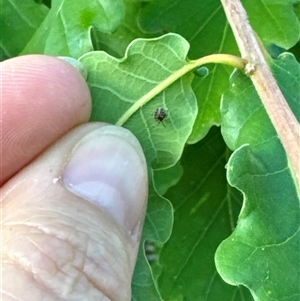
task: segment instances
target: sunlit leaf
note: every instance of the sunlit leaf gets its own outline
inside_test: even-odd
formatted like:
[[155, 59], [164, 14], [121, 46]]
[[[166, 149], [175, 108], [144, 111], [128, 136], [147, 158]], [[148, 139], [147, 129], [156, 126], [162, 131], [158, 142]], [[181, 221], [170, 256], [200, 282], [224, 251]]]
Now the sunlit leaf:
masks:
[[288, 49], [297, 43], [300, 37], [300, 26], [299, 21], [293, 7], [298, 3], [299, 5], [299, 0], [276, 0], [278, 1], [270, 0], [242, 0], [243, 4], [247, 12], [251, 24], [257, 33], [264, 42], [274, 44], [283, 48]]
[[124, 15], [123, 0], [108, 1], [104, 0], [89, 0], [91, 1], [79, 0], [75, 1], [71, 0], [53, 0], [51, 9], [41, 26], [36, 32], [34, 36], [22, 53], [42, 53], [52, 55], [70, 56], [76, 58], [89, 51], [93, 50], [93, 47], [90, 34], [91, 27], [95, 27], [102, 32], [111, 32], [115, 31], [122, 21]]
[[[189, 47], [188, 43], [180, 36], [173, 34], [169, 34], [159, 38], [150, 40], [139, 39], [130, 44], [123, 59], [117, 59], [102, 51], [89, 53], [80, 59], [88, 71], [88, 76], [87, 80], [93, 97], [93, 107], [92, 120], [100, 120], [112, 123], [117, 123], [124, 113], [129, 109], [141, 98], [153, 90], [163, 81], [186, 64], [186, 57]], [[131, 130], [139, 139], [149, 164], [156, 168], [166, 168], [176, 163], [180, 157], [184, 146], [191, 132], [197, 112], [196, 100], [191, 85], [193, 74], [187, 74], [164, 90], [127, 119], [123, 126]], [[157, 108], [163, 108], [167, 113], [167, 117], [161, 122], [155, 119], [154, 115]]]

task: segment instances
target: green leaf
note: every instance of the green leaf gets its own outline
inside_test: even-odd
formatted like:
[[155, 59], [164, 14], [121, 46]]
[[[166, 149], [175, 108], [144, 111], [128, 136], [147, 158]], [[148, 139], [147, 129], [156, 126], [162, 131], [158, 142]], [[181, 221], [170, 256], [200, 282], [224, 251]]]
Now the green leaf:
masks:
[[[189, 143], [195, 143], [203, 138], [208, 132], [210, 128], [214, 125], [218, 126], [221, 124], [220, 103], [221, 96], [223, 92], [228, 86], [228, 79], [232, 71], [232, 68], [222, 65], [211, 65], [213, 66], [208, 66], [209, 70], [209, 75], [202, 79], [196, 78], [193, 80], [192, 87], [197, 98], [198, 108], [199, 113], [198, 114], [194, 125], [192, 134], [189, 138]], [[226, 52], [231, 52], [224, 49], [222, 49]]]
[[149, 301], [162, 301], [161, 297], [154, 284], [153, 279], [152, 273], [150, 267], [148, 263], [145, 259], [144, 249], [144, 245], [141, 244], [136, 265], [135, 270], [132, 281], [132, 301], [141, 301], [145, 300], [145, 296]]
[[283, 48], [288, 49], [293, 46], [299, 41], [300, 35], [300, 24], [294, 10], [294, 5], [300, 1], [298, 0], [260, 0], [242, 0], [243, 4], [247, 12], [251, 24], [261, 39], [267, 44], [274, 44]]
[[[205, 1], [181, 0], [175, 2], [168, 0], [153, 0], [143, 5], [140, 11], [139, 22], [142, 28], [143, 29], [149, 32], [156, 32], [158, 35], [166, 32], [175, 32], [183, 36], [190, 42], [191, 46], [189, 56], [194, 59], [207, 55], [212, 53], [211, 49], [219, 49], [220, 43], [224, 38], [224, 31], [227, 32], [225, 15], [220, 1], [213, 0]], [[214, 32], [214, 35], [209, 35], [209, 42], [203, 50], [201, 46], [207, 37], [208, 32]], [[225, 32], [225, 37], [228, 35]]]
[[31, 38], [49, 11], [44, 5], [40, 5], [31, 0], [1, 0], [0, 15], [1, 25], [0, 46], [1, 50], [0, 60], [11, 57], [16, 56], [20, 53]]
[[295, 46], [290, 49], [289, 48], [289, 52], [291, 52], [296, 58], [299, 63], [300, 61], [300, 42], [298, 42]]
[[121, 23], [124, 15], [123, 0], [108, 1], [104, 0], [89, 0], [91, 1], [79, 0], [75, 1], [71, 0], [53, 0], [51, 9], [41, 26], [24, 50], [22, 54], [31, 53], [42, 53], [52, 55], [70, 56], [74, 58], [77, 58], [85, 53], [93, 50], [93, 47], [90, 35], [91, 28], [94, 27], [103, 32], [112, 32], [116, 30]]
[[[29, 0], [1, 0], [1, 57], [16, 56], [34, 34], [23, 53], [42, 53], [80, 58], [88, 72], [88, 82], [91, 88], [93, 103], [92, 119], [122, 124], [137, 136], [143, 147], [149, 166], [150, 192], [149, 203], [141, 246], [132, 284], [133, 300], [142, 301], [247, 300], [251, 299], [249, 288], [256, 300], [299, 300], [299, 193], [291, 176], [284, 151], [248, 78], [237, 72], [230, 78], [231, 89], [225, 96], [220, 114], [220, 98], [227, 86], [231, 68], [218, 65], [207, 65], [209, 74], [202, 78], [188, 74], [170, 85], [158, 94], [154, 93], [162, 82], [188, 64], [187, 55], [192, 59], [215, 53], [239, 53], [219, 0], [196, 1], [192, 0], [123, 0], [108, 1], [104, 0], [54, 0], [50, 10]], [[276, 56], [286, 48], [292, 47], [299, 38], [299, 0], [242, 0], [248, 12], [251, 24], [267, 47]], [[290, 55], [284, 54], [279, 60], [271, 63], [271, 68], [299, 121], [299, 66]], [[235, 151], [227, 166], [228, 181], [243, 194], [227, 185], [223, 169], [229, 153], [216, 128], [209, 132], [211, 125], [221, 125], [226, 144]], [[162, 124], [154, 119], [156, 108], [165, 108], [168, 114]], [[216, 253], [215, 261], [219, 272], [228, 283], [242, 286], [236, 287], [226, 284], [218, 275], [213, 260], [217, 245], [229, 234]], [[146, 95], [152, 95], [145, 104], [132, 114], [131, 109]], [[245, 201], [235, 230], [232, 234], [240, 208], [242, 195]], [[172, 204], [175, 206], [173, 231], [169, 243], [163, 245], [170, 235], [173, 219]], [[171, 34], [152, 40], [135, 39], [161, 36], [168, 31], [182, 35]], [[185, 146], [187, 140], [194, 144], [208, 133], [207, 138], [195, 145]], [[154, 253], [145, 255], [149, 246], [154, 248]], [[103, 52], [91, 52], [94, 48], [107, 51], [110, 55]], [[159, 195], [165, 192], [171, 203]], [[199, 112], [196, 120], [197, 110], [196, 97], [198, 102]], [[50, 4], [49, 0], [35, 2]]]
[[[138, 260], [136, 265], [132, 282], [132, 301], [141, 301], [145, 300], [145, 296], [147, 296], [147, 301], [162, 301], [160, 294], [156, 288], [151, 269], [147, 260], [144, 250], [144, 244], [146, 240], [149, 241], [162, 244], [166, 242], [169, 237], [172, 230], [173, 218], [173, 208], [169, 201], [161, 197], [156, 192], [151, 181], [149, 187], [149, 195], [147, 212], [138, 256]], [[152, 177], [150, 174], [150, 180]]]
[[[191, 59], [199, 58], [212, 53], [225, 53], [238, 54], [237, 46], [219, 0], [196, 1], [192, 0], [181, 0], [177, 1], [163, 0], [154, 0], [144, 4], [140, 10], [139, 23], [143, 29], [149, 32], [159, 34], [166, 32], [174, 32], [180, 34], [190, 43], [191, 47], [189, 53]], [[248, 11], [249, 17], [254, 29], [260, 33], [260, 37], [266, 44], [277, 44], [287, 49], [294, 45], [299, 39], [300, 35], [299, 30], [300, 29], [299, 22], [293, 10], [293, 0], [257, 0], [254, 5], [253, 0], [243, 1]], [[219, 111], [221, 95], [228, 85], [228, 78], [232, 68], [217, 65], [210, 68], [210, 75], [203, 79], [195, 78], [193, 82], [193, 89], [197, 98], [199, 111], [189, 142], [194, 143], [198, 141], [205, 136], [212, 125], [220, 125], [221, 121], [220, 110]]]
[[[220, 1], [216, 0], [201, 1], [185, 0], [172, 1], [168, 0], [153, 0], [145, 4], [141, 10], [140, 21], [141, 27], [148, 31], [160, 33], [168, 31], [172, 31], [180, 34], [186, 38], [191, 44], [191, 56], [197, 55], [198, 51], [209, 36], [209, 43], [204, 44], [208, 47], [217, 50], [224, 43], [229, 35], [224, 35], [222, 31], [226, 31], [226, 21]], [[270, 43], [287, 49], [296, 44], [300, 37], [299, 16], [299, 0], [242, 0], [243, 4], [249, 17], [251, 24], [264, 42], [268, 44]], [[208, 49], [204, 49], [209, 53], [211, 53]], [[214, 35], [210, 34], [214, 31]]]
[[[155, 89], [163, 81], [187, 64], [186, 57], [189, 46], [187, 42], [179, 36], [174, 34], [169, 34], [160, 38], [151, 40], [139, 39], [129, 45], [124, 58], [117, 59], [102, 51], [89, 53], [80, 59], [88, 72], [87, 80], [90, 87], [93, 99], [93, 109], [92, 120], [98, 120], [115, 123], [142, 97]], [[184, 146], [191, 132], [194, 120], [197, 113], [196, 100], [191, 88], [192, 74], [188, 74], [172, 84], [128, 118], [123, 125], [136, 135], [142, 145], [148, 164], [158, 168], [165, 168], [175, 164], [181, 156]], [[160, 198], [150, 183], [150, 193], [149, 202], [142, 240], [148, 240], [161, 243], [165, 242], [170, 235], [172, 224], [172, 208], [167, 200]], [[148, 300], [161, 300], [154, 283], [152, 273], [146, 260], [143, 249], [140, 249], [138, 262], [133, 279], [133, 300], [143, 300], [146, 295]], [[158, 123], [153, 116], [157, 107], [162, 107], [169, 113], [163, 123]]]
[[160, 170], [156, 170], [154, 173], [154, 181], [156, 185], [157, 190], [160, 195], [164, 195], [169, 188], [177, 184], [181, 177], [183, 172], [182, 166], [181, 165], [179, 160], [175, 165], [167, 169]]
[[[234, 38], [225, 16], [222, 6], [219, 0], [202, 1], [186, 0], [173, 1], [165, 0], [155, 0], [144, 4], [141, 9], [139, 17], [139, 22], [144, 30], [160, 34], [163, 32], [175, 32], [183, 36], [190, 44], [189, 58], [194, 59], [199, 58], [212, 53], [225, 53], [238, 54], [238, 52]], [[226, 66], [214, 65], [216, 66], [207, 66], [210, 70], [210, 74], [203, 79], [196, 77], [193, 82], [193, 89], [197, 98], [199, 112], [189, 142], [194, 143], [198, 141], [206, 135], [212, 125], [220, 125], [221, 121], [220, 111], [219, 109], [221, 96], [228, 83], [228, 77], [233, 69]]]
[[[300, 292], [299, 282], [300, 272], [299, 250], [300, 242], [300, 232], [299, 187], [297, 188], [291, 173], [284, 150], [249, 78], [237, 71], [232, 77], [230, 91], [224, 95], [222, 107], [223, 121], [222, 131], [227, 144], [236, 150], [228, 162], [227, 170], [229, 183], [243, 192], [244, 198], [244, 204], [240, 214], [237, 226], [233, 234], [222, 243], [216, 253], [216, 264], [219, 272], [225, 281], [234, 285], [244, 285], [250, 289], [256, 300], [286, 300], [293, 301], [299, 300]], [[300, 97], [299, 93], [300, 67], [292, 55], [288, 54], [282, 54], [277, 61], [273, 61], [271, 66], [278, 81], [287, 100], [292, 108], [299, 106]], [[299, 108], [295, 112], [299, 121]]]
[[186, 147], [181, 160], [183, 168], [183, 176], [175, 186], [169, 189], [165, 196], [171, 201], [174, 207], [174, 225], [171, 237], [162, 248], [158, 261], [161, 268], [158, 286], [164, 300], [168, 301], [181, 300], [204, 300], [208, 301], [223, 300], [253, 300], [250, 294], [246, 289], [233, 287], [225, 283], [217, 273], [214, 261], [214, 255], [219, 243], [231, 233], [241, 206], [241, 193], [228, 186], [224, 167], [229, 153], [217, 128], [213, 128], [206, 138], [197, 144]]
[[[152, 40], [138, 39], [130, 44], [123, 59], [117, 59], [102, 51], [89, 53], [80, 59], [88, 71], [88, 76], [87, 80], [90, 87], [93, 99], [93, 107], [92, 120], [98, 120], [115, 123], [141, 98], [155, 90], [159, 84], [186, 65], [186, 56], [189, 46], [183, 38], [174, 34], [169, 34]], [[191, 88], [192, 74], [187, 74], [169, 86], [127, 119], [123, 126], [131, 130], [138, 138], [144, 150], [148, 164], [155, 168], [166, 168], [176, 163], [180, 157], [184, 146], [191, 132], [197, 112], [196, 99]], [[161, 107], [168, 112], [163, 124], [154, 119], [155, 110]]]
[[[223, 119], [222, 126], [224, 138], [228, 146], [232, 149], [236, 149], [246, 143], [254, 144], [258, 144], [265, 140], [265, 137], [272, 137], [276, 135], [275, 131], [268, 118], [264, 108], [258, 97], [256, 92], [249, 79], [240, 72], [235, 72], [230, 81], [231, 88], [229, 92], [223, 97], [222, 110]], [[280, 88], [297, 119], [300, 121], [299, 94], [300, 66], [293, 56], [289, 53], [285, 53], [279, 56], [278, 60], [271, 60], [271, 66], [270, 66]], [[235, 102], [231, 105], [230, 101], [231, 97]], [[239, 99], [243, 97], [243, 102]]]
[[125, 16], [123, 21], [119, 28], [115, 32], [111, 33], [105, 33], [95, 29], [92, 31], [93, 43], [95, 50], [102, 50], [107, 52], [107, 53], [116, 57], [123, 57], [128, 46], [134, 39], [141, 38], [150, 38], [155, 37], [155, 35], [143, 32], [138, 25], [137, 16], [141, 5], [139, 1], [126, 0], [124, 1], [125, 9]]
[[299, 104], [300, 92], [299, 88], [300, 76], [300, 67], [299, 62], [297, 62], [294, 56], [288, 53], [283, 53], [278, 59], [272, 62], [271, 66], [272, 72], [277, 80], [279, 86], [284, 95], [287, 100], [289, 105], [298, 121], [300, 123], [300, 108]]

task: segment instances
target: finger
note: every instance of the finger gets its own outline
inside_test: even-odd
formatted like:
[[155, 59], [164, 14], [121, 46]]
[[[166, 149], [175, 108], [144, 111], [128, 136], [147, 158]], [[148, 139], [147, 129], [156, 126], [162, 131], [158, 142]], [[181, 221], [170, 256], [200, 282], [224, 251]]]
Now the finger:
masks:
[[2, 213], [3, 217], [2, 233], [3, 233], [2, 287], [5, 297], [9, 296], [14, 300], [29, 300], [33, 301], [48, 300], [78, 300], [85, 301], [116, 300], [125, 301], [131, 299], [131, 279], [135, 264], [145, 212], [147, 196], [147, 173], [145, 160], [140, 146], [135, 137], [127, 130], [120, 127], [96, 123], [92, 123], [75, 129], [52, 148], [18, 174], [3, 187]]
[[1, 116], [2, 120], [1, 127], [1, 163], [0, 186], [19, 170], [60, 137], [75, 126], [88, 121], [91, 110], [91, 99], [88, 87], [80, 73], [71, 65], [60, 59], [52, 57], [39, 55], [28, 55], [8, 60], [1, 63], [1, 79], [2, 85]]

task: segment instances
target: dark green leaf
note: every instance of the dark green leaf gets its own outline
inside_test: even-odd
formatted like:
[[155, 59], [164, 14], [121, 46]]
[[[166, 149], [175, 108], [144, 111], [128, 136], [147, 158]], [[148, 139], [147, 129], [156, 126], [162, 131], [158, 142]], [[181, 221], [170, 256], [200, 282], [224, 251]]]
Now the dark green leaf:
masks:
[[170, 239], [162, 248], [158, 262], [161, 268], [158, 286], [165, 301], [182, 300], [196, 301], [201, 300], [211, 301], [220, 300], [252, 300], [251, 295], [245, 289], [232, 287], [226, 284], [217, 273], [214, 262], [214, 254], [221, 241], [231, 233], [241, 206], [241, 194], [227, 185], [225, 170], [226, 159], [229, 154], [218, 129], [214, 128], [205, 139], [195, 145], [186, 147], [181, 160], [183, 168], [183, 175], [179, 182], [167, 192], [166, 197], [171, 200], [174, 207], [174, 228]]
[[[216, 264], [221, 275], [230, 284], [248, 286], [256, 300], [285, 300], [294, 301], [299, 300], [300, 292], [299, 282], [300, 272], [299, 250], [300, 242], [299, 223], [300, 219], [299, 200], [299, 189], [293, 179], [285, 153], [272, 125], [250, 81], [243, 74], [236, 72], [231, 79], [231, 90], [225, 94], [222, 107], [223, 121], [222, 131], [226, 141], [235, 151], [228, 163], [228, 180], [231, 185], [236, 187], [244, 193], [244, 204], [235, 230], [232, 235], [221, 244], [216, 254]], [[292, 108], [299, 106], [300, 96], [299, 92], [300, 68], [294, 57], [288, 54], [283, 54], [278, 61], [272, 61], [272, 68], [278, 81], [287, 100]], [[299, 108], [295, 112], [299, 116]]]
[[293, 53], [293, 54], [296, 58], [299, 63], [300, 61], [300, 42], [298, 42], [295, 46], [290, 49], [289, 48], [289, 52]]
[[154, 181], [156, 185], [157, 190], [160, 195], [164, 195], [167, 190], [178, 182], [182, 175], [183, 171], [183, 170], [179, 160], [175, 165], [167, 169], [160, 170], [156, 170], [154, 173]]
[[1, 0], [0, 12], [1, 28], [0, 43], [1, 53], [0, 60], [14, 56], [16, 56], [20, 53], [31, 38], [49, 11], [44, 5], [40, 5], [31, 0]]

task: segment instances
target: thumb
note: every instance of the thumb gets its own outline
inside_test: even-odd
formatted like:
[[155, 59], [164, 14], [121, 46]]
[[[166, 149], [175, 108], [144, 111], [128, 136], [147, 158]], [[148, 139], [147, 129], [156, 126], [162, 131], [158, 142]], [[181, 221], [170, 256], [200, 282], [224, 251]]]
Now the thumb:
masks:
[[147, 173], [144, 155], [136, 138], [127, 129], [100, 123], [91, 123], [75, 129], [13, 178], [2, 189], [2, 227], [3, 239], [2, 254], [3, 258], [2, 285], [4, 299], [40, 301], [69, 300], [75, 301], [126, 300], [131, 300], [131, 280], [136, 260], [145, 212], [147, 196]]

